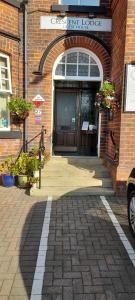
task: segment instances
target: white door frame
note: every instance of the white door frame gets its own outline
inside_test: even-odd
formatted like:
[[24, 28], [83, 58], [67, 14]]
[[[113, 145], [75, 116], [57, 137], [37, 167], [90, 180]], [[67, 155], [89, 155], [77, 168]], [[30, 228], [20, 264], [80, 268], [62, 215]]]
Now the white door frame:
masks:
[[[51, 120], [51, 139], [50, 137], [51, 143], [51, 148], [50, 155], [53, 156], [53, 138], [54, 120], [54, 110], [55, 92], [55, 87], [54, 82], [57, 80], [70, 81], [79, 81], [96, 82], [100, 82], [102, 86], [103, 80], [103, 68], [101, 63], [98, 57], [92, 52], [84, 48], [70, 48], [70, 49], [59, 55], [56, 60], [53, 67], [52, 78], [52, 101]], [[88, 53], [95, 59], [98, 64], [100, 72], [100, 78], [94, 77], [96, 78], [84, 77], [74, 77], [61, 76], [55, 75], [55, 71], [59, 61], [61, 60], [62, 56], [63, 56], [68, 53], [74, 52], [76, 51], [83, 51], [83, 52], [88, 54]], [[98, 138], [97, 149], [97, 153], [98, 159], [100, 156], [100, 149], [101, 131], [101, 114], [99, 111], [98, 129]]]

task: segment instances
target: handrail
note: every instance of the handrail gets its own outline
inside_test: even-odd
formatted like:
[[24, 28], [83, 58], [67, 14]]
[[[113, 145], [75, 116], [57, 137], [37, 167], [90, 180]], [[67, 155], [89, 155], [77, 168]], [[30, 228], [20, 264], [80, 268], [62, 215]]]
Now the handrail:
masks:
[[[43, 125], [40, 132], [41, 133], [39, 133], [31, 139], [30, 140], [25, 142], [25, 152], [28, 152], [28, 145], [38, 137], [40, 137], [39, 144], [39, 189], [41, 189], [41, 180], [42, 178], [41, 179], [42, 175], [41, 177], [42, 173], [41, 171], [42, 167], [41, 165], [42, 161], [42, 155], [44, 154], [45, 148], [44, 141], [44, 137], [46, 133], [46, 128], [45, 130]], [[23, 151], [24, 147], [24, 145], [23, 145], [20, 150], [17, 156], [16, 162], [17, 161], [20, 155]]]
[[115, 151], [113, 159], [114, 162], [117, 162], [118, 160], [119, 149], [115, 141], [114, 137], [114, 133], [111, 129], [110, 134], [110, 136], [113, 144], [115, 148]]
[[46, 128], [45, 130], [43, 125], [41, 131], [41, 137], [39, 143], [39, 189], [41, 189], [41, 180], [42, 176], [40, 175], [42, 175], [41, 171], [42, 165], [41, 167], [42, 158], [42, 154], [44, 154], [45, 149], [44, 140], [44, 136], [46, 132]]

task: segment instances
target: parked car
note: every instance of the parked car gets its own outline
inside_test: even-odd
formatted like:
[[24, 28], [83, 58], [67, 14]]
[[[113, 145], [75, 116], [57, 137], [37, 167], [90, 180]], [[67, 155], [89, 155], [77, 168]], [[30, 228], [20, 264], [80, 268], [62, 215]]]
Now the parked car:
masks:
[[132, 169], [134, 170], [132, 170], [127, 182], [127, 197], [128, 205], [127, 203], [128, 215], [128, 219], [129, 225], [131, 232], [135, 238], [135, 168]]

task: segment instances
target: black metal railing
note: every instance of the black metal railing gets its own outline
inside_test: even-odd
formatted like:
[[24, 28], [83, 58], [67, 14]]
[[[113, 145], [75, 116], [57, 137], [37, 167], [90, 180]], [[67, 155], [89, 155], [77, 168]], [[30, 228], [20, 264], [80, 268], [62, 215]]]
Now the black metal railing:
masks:
[[113, 160], [114, 162], [118, 162], [119, 156], [119, 148], [116, 143], [115, 141], [114, 134], [114, 133], [111, 129], [110, 134], [111, 140], [115, 148], [115, 150]]
[[23, 151], [24, 148], [26, 153], [27, 151], [28, 153], [28, 145], [32, 143], [33, 141], [39, 137], [40, 137], [40, 139], [38, 143], [39, 147], [38, 155], [39, 157], [39, 189], [41, 189], [42, 172], [41, 169], [42, 171], [42, 157], [45, 153], [45, 144], [44, 142], [45, 138], [46, 130], [43, 125], [41, 129], [41, 130], [38, 134], [28, 141], [25, 142], [25, 146], [24, 144], [19, 151], [19, 153], [18, 153], [16, 161], [17, 161], [20, 155]]

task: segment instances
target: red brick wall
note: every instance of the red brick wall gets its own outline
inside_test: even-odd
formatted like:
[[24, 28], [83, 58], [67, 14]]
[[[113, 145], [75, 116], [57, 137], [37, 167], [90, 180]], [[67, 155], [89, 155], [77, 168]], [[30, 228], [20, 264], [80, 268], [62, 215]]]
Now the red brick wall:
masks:
[[[121, 146], [120, 142], [121, 126], [121, 119], [122, 103], [123, 83], [124, 75], [123, 77], [124, 71], [124, 64], [125, 46], [126, 24], [127, 5], [127, 1], [125, 0], [113, 0], [112, 3], [112, 20], [113, 24], [112, 31], [112, 61], [111, 74], [111, 78], [115, 85], [118, 98], [120, 100], [121, 104], [121, 109], [114, 113], [114, 117], [112, 121], [108, 121], [107, 131], [106, 148], [106, 163], [108, 166], [110, 170], [114, 182], [114, 186], [116, 184], [116, 180], [118, 180], [117, 175], [117, 167], [119, 163], [119, 159], [121, 159]], [[111, 131], [112, 131], [116, 145], [117, 146], [114, 146], [111, 138]], [[116, 152], [119, 147], [120, 151], [120, 157], [117, 151], [117, 154]], [[115, 157], [117, 161], [113, 161]]]
[[[8, 37], [0, 36], [0, 51], [5, 54], [9, 55], [10, 59], [11, 73], [12, 86], [12, 90], [13, 94], [18, 95], [19, 91], [20, 74], [19, 71], [19, 49], [20, 47], [19, 42], [9, 38]], [[3, 1], [0, 1], [0, 30], [4, 31], [4, 32], [12, 34], [18, 37], [19, 35], [19, 10], [16, 8], [8, 4]], [[1, 159], [11, 154], [16, 154], [20, 146], [21, 142], [20, 140], [4, 139], [0, 139], [0, 157]]]
[[[135, 165], [135, 150], [134, 152], [135, 146], [135, 113], [124, 113], [122, 109], [121, 120], [121, 124], [120, 145], [120, 150], [119, 165], [117, 177], [118, 180], [126, 180], [131, 170]], [[135, 2], [130, 0], [128, 0], [127, 15], [126, 39], [125, 52], [125, 64], [128, 63], [135, 62], [135, 24], [134, 20], [135, 10]]]
[[[42, 125], [44, 125], [47, 130], [46, 141], [46, 145], [49, 150], [50, 148], [52, 129], [51, 127], [52, 121], [52, 72], [53, 64], [55, 60], [60, 54], [62, 52], [71, 47], [84, 47], [93, 51], [101, 60], [103, 64], [105, 78], [109, 76], [110, 66], [110, 60], [104, 48], [99, 44], [87, 38], [73, 38], [64, 43], [64, 40], [60, 43], [51, 50], [51, 54], [49, 54], [46, 62], [44, 66], [43, 76], [33, 76], [33, 71], [37, 70], [39, 65], [40, 60], [45, 50], [50, 43], [58, 36], [64, 34], [64, 31], [56, 30], [40, 30], [40, 16], [53, 15], [59, 15], [51, 12], [51, 5], [59, 3], [56, 1], [52, 1], [51, 3], [48, 1], [34, 0], [30, 0], [28, 6], [28, 26], [29, 30], [28, 35], [28, 58], [29, 80], [28, 97], [31, 101], [36, 94], [41, 94], [46, 100], [42, 106], [43, 112], [42, 121]], [[29, 137], [30, 138], [40, 131], [41, 125], [35, 125], [34, 116], [34, 110], [30, 116], [28, 125]], [[111, 49], [111, 33], [100, 32], [102, 33], [95, 32], [94, 35], [102, 40]], [[101, 4], [109, 6], [109, 1], [104, 0]], [[73, 14], [69, 13], [68, 15], [72, 16], [76, 16], [80, 17], [80, 14]], [[102, 143], [102, 149], [104, 153], [105, 145], [106, 144]], [[82, 14], [87, 17], [88, 15]]]

